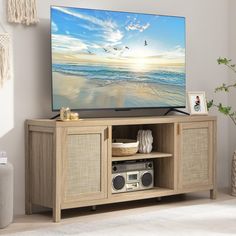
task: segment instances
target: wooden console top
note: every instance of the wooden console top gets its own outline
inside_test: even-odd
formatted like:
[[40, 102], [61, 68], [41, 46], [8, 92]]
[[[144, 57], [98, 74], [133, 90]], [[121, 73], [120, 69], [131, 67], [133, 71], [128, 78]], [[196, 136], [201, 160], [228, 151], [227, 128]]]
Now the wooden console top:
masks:
[[116, 125], [149, 124], [167, 123], [182, 122], [190, 122], [213, 121], [217, 119], [217, 117], [215, 116], [186, 116], [180, 115], [182, 116], [159, 116], [137, 117], [128, 117], [106, 118], [84, 118], [80, 119], [77, 121], [62, 121], [58, 120], [42, 119], [33, 119], [27, 120], [28, 125], [37, 125], [50, 127], [54, 127], [83, 126], [89, 125], [90, 126], [97, 125], [95, 126], [101, 125], [105, 125], [107, 126], [112, 125]]

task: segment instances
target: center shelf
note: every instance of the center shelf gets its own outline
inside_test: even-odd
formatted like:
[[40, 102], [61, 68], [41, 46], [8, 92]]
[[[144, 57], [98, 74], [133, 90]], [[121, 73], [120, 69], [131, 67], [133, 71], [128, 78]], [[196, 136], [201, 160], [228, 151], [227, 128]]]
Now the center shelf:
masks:
[[134, 155], [130, 156], [114, 157], [113, 155], [112, 160], [113, 161], [120, 161], [133, 160], [148, 159], [152, 159], [168, 157], [172, 157], [173, 155], [169, 153], [156, 152], [152, 152], [148, 154], [138, 153]]
[[113, 200], [114, 201], [120, 201], [135, 200], [148, 198], [152, 198], [162, 196], [166, 196], [171, 195], [174, 193], [174, 189], [165, 188], [159, 187], [154, 187], [153, 189], [149, 189], [138, 191], [119, 193], [112, 194], [111, 197]]

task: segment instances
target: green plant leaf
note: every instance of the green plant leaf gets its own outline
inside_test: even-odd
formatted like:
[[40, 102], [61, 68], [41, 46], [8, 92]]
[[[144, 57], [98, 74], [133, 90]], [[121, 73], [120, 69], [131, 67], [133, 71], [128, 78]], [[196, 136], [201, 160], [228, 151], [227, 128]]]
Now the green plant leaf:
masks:
[[212, 100], [208, 101], [207, 102], [207, 109], [210, 110], [208, 109], [212, 108], [213, 104], [214, 101]]
[[232, 108], [229, 106], [224, 106], [220, 103], [219, 102], [218, 109], [218, 110], [222, 113], [226, 115], [229, 115]]
[[223, 58], [219, 57], [217, 60], [218, 64], [223, 64], [228, 65], [232, 60], [231, 59]]
[[[235, 126], [236, 126], [236, 111], [232, 111], [232, 107], [230, 106], [222, 105], [222, 103], [216, 104], [215, 104], [213, 100], [211, 100], [207, 102], [207, 106], [208, 110], [213, 107], [216, 107], [220, 113], [221, 113], [227, 116], [231, 119]], [[231, 61], [232, 61], [231, 59], [223, 58], [219, 57], [217, 60], [218, 64], [222, 64], [226, 66], [230, 69], [235, 73], [236, 73], [236, 64], [232, 64]], [[234, 83], [228, 84], [224, 83], [220, 86], [215, 88], [215, 92], [221, 92], [219, 91], [225, 92], [229, 92], [231, 88], [236, 88], [236, 83]]]

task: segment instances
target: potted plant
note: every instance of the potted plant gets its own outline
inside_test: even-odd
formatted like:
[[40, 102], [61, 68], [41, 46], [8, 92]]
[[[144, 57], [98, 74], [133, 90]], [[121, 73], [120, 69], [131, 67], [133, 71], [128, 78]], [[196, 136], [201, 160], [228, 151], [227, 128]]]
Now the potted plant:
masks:
[[[219, 112], [229, 117], [236, 127], [236, 111], [233, 111], [232, 106], [226, 106], [219, 102], [220, 103], [215, 103], [214, 100], [210, 100], [207, 104], [208, 109], [215, 107], [217, 108]], [[231, 184], [232, 192], [231, 192], [233, 196], [236, 196], [236, 152], [235, 150], [234, 155], [232, 161], [232, 169]], [[218, 62], [219, 65], [224, 65], [228, 67], [229, 69], [235, 73], [236, 73], [236, 64], [233, 64], [231, 59], [223, 58], [218, 58], [217, 62]], [[236, 82], [234, 83], [230, 83], [228, 84], [224, 83], [220, 86], [215, 89], [215, 92], [225, 92], [227, 93], [231, 91], [231, 89], [235, 89], [236, 87]]]

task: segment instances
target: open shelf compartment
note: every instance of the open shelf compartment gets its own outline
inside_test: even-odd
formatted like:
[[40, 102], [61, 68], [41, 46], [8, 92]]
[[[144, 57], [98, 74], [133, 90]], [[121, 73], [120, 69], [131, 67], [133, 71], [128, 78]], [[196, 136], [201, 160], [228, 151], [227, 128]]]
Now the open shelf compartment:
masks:
[[137, 138], [138, 131], [143, 129], [144, 130], [148, 130], [148, 129], [152, 131], [153, 141], [153, 148], [151, 153], [147, 154], [143, 154], [137, 153], [138, 154], [132, 156], [112, 157], [112, 161], [133, 160], [147, 159], [158, 158], [169, 157], [174, 156], [174, 123], [165, 123], [163, 124], [141, 125], [129, 125], [113, 126], [112, 129], [112, 139], [132, 139], [136, 140]]
[[139, 194], [139, 192], [146, 193], [148, 194], [154, 192], [158, 193], [163, 192], [173, 191], [174, 189], [174, 159], [170, 155], [169, 157], [155, 158], [149, 158], [153, 160], [154, 168], [153, 167], [154, 175], [154, 186], [152, 189], [148, 189], [135, 191], [116, 193], [111, 194], [113, 195], [122, 195], [135, 193]]
[[152, 131], [153, 139], [153, 149], [151, 153], [147, 154], [138, 153], [134, 155], [130, 156], [126, 156], [118, 157], [112, 156], [111, 162], [116, 162], [130, 161], [141, 160], [145, 160], [152, 159], [154, 166], [154, 187], [151, 189], [142, 190], [126, 192], [116, 193], [112, 193], [112, 198], [114, 197], [116, 199], [120, 197], [129, 199], [134, 197], [134, 194], [138, 198], [142, 196], [153, 197], [161, 195], [170, 195], [175, 190], [174, 181], [175, 158], [174, 155], [174, 142], [175, 128], [174, 123], [161, 123], [163, 124], [130, 125], [113, 126], [112, 133], [112, 139], [135, 139], [136, 141], [138, 131], [141, 129], [147, 130], [148, 129]]

